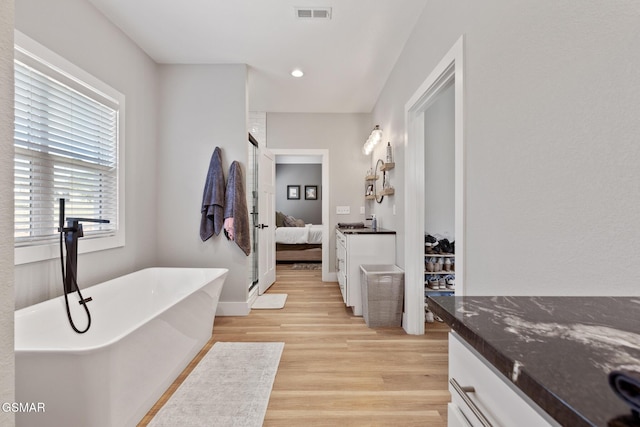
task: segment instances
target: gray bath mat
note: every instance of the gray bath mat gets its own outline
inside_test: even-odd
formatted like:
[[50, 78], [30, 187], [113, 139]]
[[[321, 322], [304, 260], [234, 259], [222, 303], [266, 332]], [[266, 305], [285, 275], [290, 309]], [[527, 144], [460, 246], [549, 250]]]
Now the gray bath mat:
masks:
[[294, 270], [321, 270], [322, 268], [322, 264], [320, 263], [296, 263], [292, 265], [291, 269]]
[[273, 383], [284, 346], [281, 342], [265, 343], [217, 342], [210, 350], [151, 421], [148, 426], [221, 426], [258, 427], [262, 425], [266, 411]]
[[265, 294], [258, 296], [252, 305], [251, 309], [281, 309], [284, 307], [288, 294], [271, 294], [265, 293]]

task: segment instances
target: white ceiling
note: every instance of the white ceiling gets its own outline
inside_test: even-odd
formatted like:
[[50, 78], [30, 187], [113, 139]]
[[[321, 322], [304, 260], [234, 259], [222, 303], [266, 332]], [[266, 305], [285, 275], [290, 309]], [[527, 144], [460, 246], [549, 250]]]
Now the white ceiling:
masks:
[[[279, 112], [370, 112], [427, 0], [132, 0], [88, 0], [94, 5], [158, 63], [203, 64], [247, 64], [249, 68], [249, 110], [254, 111]], [[332, 7], [332, 19], [300, 20], [296, 16], [294, 7]], [[289, 74], [295, 68], [301, 68], [306, 74], [297, 80]]]

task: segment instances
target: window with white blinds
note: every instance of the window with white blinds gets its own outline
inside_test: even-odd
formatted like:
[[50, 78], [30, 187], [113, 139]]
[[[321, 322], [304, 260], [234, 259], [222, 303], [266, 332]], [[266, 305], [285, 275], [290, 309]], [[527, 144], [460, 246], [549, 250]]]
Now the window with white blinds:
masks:
[[14, 174], [15, 248], [52, 244], [58, 241], [59, 199], [65, 197], [65, 217], [78, 217], [110, 220], [108, 224], [83, 223], [85, 239], [114, 236], [118, 230], [119, 204], [119, 105], [118, 101], [72, 76], [16, 48], [15, 71]]

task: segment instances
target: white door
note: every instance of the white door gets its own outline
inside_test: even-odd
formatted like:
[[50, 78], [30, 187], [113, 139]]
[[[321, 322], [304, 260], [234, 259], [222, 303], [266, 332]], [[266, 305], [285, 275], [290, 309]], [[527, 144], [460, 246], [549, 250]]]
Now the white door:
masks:
[[257, 226], [259, 229], [258, 237], [259, 271], [259, 294], [263, 294], [275, 281], [275, 155], [265, 148], [260, 148], [258, 170], [259, 179], [258, 182], [258, 222]]

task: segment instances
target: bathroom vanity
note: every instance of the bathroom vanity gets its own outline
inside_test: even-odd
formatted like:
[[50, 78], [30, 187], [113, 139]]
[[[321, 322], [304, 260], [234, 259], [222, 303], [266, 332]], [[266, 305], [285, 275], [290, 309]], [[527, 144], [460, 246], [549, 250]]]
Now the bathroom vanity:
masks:
[[354, 315], [363, 316], [360, 277], [360, 265], [367, 264], [395, 264], [395, 231], [380, 229], [374, 230], [370, 228], [337, 228], [336, 233], [336, 265], [338, 280], [343, 300], [347, 306], [352, 307]]
[[439, 296], [430, 298], [430, 309], [451, 327], [449, 342], [449, 387], [452, 397], [448, 410], [449, 426], [566, 426], [631, 427], [639, 425], [629, 421], [630, 409], [611, 389], [608, 383], [608, 373], [623, 366], [640, 368], [640, 297], [458, 297]]

